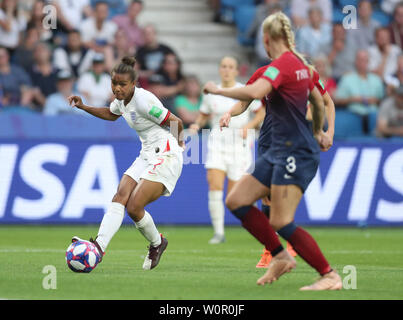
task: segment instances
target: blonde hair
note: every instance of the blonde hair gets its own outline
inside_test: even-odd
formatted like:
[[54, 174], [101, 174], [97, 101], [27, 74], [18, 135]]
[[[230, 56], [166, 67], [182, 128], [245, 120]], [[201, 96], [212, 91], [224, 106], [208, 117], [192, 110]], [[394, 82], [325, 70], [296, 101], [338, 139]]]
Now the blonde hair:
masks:
[[285, 44], [292, 53], [298, 58], [302, 61], [302, 63], [308, 67], [311, 75], [313, 74], [314, 66], [309, 63], [304, 56], [295, 49], [295, 37], [292, 28], [290, 19], [282, 12], [277, 12], [270, 15], [264, 20], [263, 25], [263, 32], [269, 35], [270, 38], [275, 41], [282, 39], [285, 41]]

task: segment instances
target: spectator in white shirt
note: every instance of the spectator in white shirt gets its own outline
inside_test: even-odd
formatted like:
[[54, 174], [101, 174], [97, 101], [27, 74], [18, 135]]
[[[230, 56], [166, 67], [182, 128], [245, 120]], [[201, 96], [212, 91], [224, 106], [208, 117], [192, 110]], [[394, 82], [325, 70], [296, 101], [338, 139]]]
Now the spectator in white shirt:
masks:
[[375, 44], [369, 48], [368, 52], [369, 54], [369, 70], [375, 73], [379, 76], [384, 79], [396, 73], [397, 67], [397, 62], [398, 58], [401, 53], [401, 49], [397, 45], [391, 44], [390, 34], [388, 29], [384, 27], [376, 29], [375, 36]]
[[79, 77], [77, 85], [77, 88], [80, 94], [80, 95], [84, 96], [90, 106], [103, 107], [109, 104], [112, 100], [113, 94], [111, 90], [111, 80], [110, 76], [106, 71], [105, 60], [103, 55], [98, 53], [99, 54], [94, 55], [92, 69]]
[[95, 50], [97, 52], [103, 53], [103, 51], [106, 45], [111, 44], [114, 40], [114, 36], [118, 28], [116, 24], [112, 21], [108, 20], [109, 8], [108, 4], [105, 2], [97, 2], [95, 6], [94, 12], [93, 16], [86, 19], [81, 23], [80, 30], [81, 35], [83, 43], [87, 48]]
[[18, 45], [20, 40], [20, 32], [26, 30], [26, 21], [22, 15], [18, 15], [17, 4], [17, 0], [3, 0], [0, 4], [0, 46], [6, 47], [6, 48], [11, 50], [15, 49]]
[[332, 41], [331, 28], [329, 24], [324, 22], [322, 14], [320, 7], [311, 7], [309, 10], [309, 24], [302, 27], [297, 33], [297, 37], [296, 41], [297, 47], [300, 52], [309, 56], [312, 58], [316, 57], [320, 52], [321, 47], [330, 46]]
[[92, 15], [92, 9], [90, 5], [90, 0], [81, 0], [77, 1], [67, 0], [53, 0], [52, 4], [56, 7], [58, 20], [60, 22], [61, 26], [64, 31], [70, 31], [74, 29], [78, 29], [84, 18], [84, 17], [88, 17]]
[[294, 27], [300, 27], [308, 23], [308, 17], [309, 9], [313, 7], [318, 7], [321, 9], [323, 16], [323, 21], [327, 23], [332, 22], [333, 14], [332, 0], [292, 0], [290, 8], [292, 20]]

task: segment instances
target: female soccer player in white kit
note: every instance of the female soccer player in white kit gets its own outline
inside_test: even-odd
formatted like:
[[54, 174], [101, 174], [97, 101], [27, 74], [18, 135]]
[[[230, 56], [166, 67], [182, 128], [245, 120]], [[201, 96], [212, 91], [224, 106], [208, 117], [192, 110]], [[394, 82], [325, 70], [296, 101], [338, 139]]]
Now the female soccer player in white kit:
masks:
[[[207, 150], [207, 157], [205, 165], [209, 187], [208, 198], [208, 205], [211, 219], [214, 231], [214, 237], [208, 242], [211, 244], [217, 244], [225, 241], [224, 228], [224, 217], [225, 211], [223, 199], [223, 193], [225, 177], [228, 178], [227, 192], [229, 192], [234, 184], [246, 173], [253, 161], [252, 151], [253, 137], [247, 135], [247, 130], [256, 128], [263, 120], [265, 113], [261, 105], [260, 101], [249, 108], [250, 112], [245, 112], [238, 116], [233, 118], [230, 127], [220, 131], [219, 121], [222, 115], [229, 111], [238, 100], [221, 96], [208, 94], [203, 96], [202, 102], [199, 115], [195, 123], [190, 126], [190, 130], [196, 132], [204, 126], [210, 118], [211, 132], [208, 139]], [[238, 73], [238, 64], [236, 59], [232, 57], [223, 57], [220, 63], [219, 72], [221, 80], [221, 86], [226, 88], [237, 87], [244, 86], [236, 80]], [[250, 114], [256, 113], [255, 118]]]
[[[148, 253], [143, 264], [143, 269], [148, 270], [156, 267], [164, 250], [169, 242], [158, 231], [151, 216], [143, 207], [162, 196], [169, 196], [173, 191], [182, 170], [183, 158], [182, 154], [184, 145], [181, 139], [183, 127], [182, 121], [165, 108], [155, 95], [146, 90], [136, 87], [137, 75], [134, 69], [135, 61], [134, 57], [125, 57], [120, 64], [115, 67], [111, 73], [113, 93], [116, 99], [111, 103], [109, 108], [90, 107], [83, 104], [82, 99], [78, 96], [69, 97], [70, 104], [89, 113], [101, 119], [114, 121], [122, 115], [129, 126], [136, 131], [142, 143], [140, 154], [133, 163], [126, 171], [121, 179], [117, 192], [114, 196], [110, 205], [102, 220], [97, 237], [89, 240], [95, 244], [102, 257], [111, 239], [121, 226], [126, 208], [129, 215], [134, 221], [138, 229], [150, 244]], [[81, 239], [73, 236], [73, 242]], [[171, 130], [166, 129], [169, 125]]]

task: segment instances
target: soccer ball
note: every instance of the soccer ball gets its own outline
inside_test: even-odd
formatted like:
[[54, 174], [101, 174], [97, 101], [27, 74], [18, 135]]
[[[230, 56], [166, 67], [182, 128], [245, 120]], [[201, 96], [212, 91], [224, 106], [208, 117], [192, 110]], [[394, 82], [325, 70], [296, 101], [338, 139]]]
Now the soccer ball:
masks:
[[81, 272], [88, 273], [92, 271], [96, 267], [100, 260], [100, 255], [97, 249], [94, 244], [88, 241], [75, 241], [67, 248], [66, 255], [66, 261], [68, 266], [72, 271], [77, 272]]

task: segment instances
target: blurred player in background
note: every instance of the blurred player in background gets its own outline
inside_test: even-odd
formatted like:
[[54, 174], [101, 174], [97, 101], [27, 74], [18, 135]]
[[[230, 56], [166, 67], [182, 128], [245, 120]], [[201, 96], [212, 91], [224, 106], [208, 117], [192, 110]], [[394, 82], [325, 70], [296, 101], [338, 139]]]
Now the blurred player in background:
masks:
[[[70, 104], [96, 117], [106, 120], [114, 121], [122, 115], [130, 127], [136, 130], [142, 143], [140, 154], [133, 163], [126, 171], [121, 179], [117, 192], [114, 196], [111, 204], [104, 216], [95, 240], [90, 239], [96, 246], [102, 257], [111, 239], [121, 226], [124, 216], [125, 208], [139, 230], [149, 243], [149, 250], [142, 268], [149, 271], [158, 265], [161, 255], [167, 246], [168, 242], [158, 231], [151, 216], [144, 208], [148, 204], [156, 200], [161, 196], [169, 196], [173, 191], [182, 170], [183, 159], [182, 155], [184, 144], [180, 137], [183, 129], [182, 121], [167, 110], [153, 94], [146, 90], [136, 87], [137, 79], [137, 74], [134, 69], [135, 61], [134, 57], [124, 57], [121, 63], [116, 66], [111, 73], [112, 81], [112, 89], [115, 99], [109, 107], [92, 107], [83, 104], [82, 99], [78, 96], [71, 96], [69, 100]], [[167, 130], [167, 126], [178, 128], [174, 134]], [[81, 239], [73, 236], [73, 242]]]
[[[267, 98], [272, 116], [271, 143], [269, 148], [256, 162], [255, 169], [252, 175], [245, 175], [232, 189], [226, 200], [226, 204], [235, 216], [241, 220], [243, 226], [271, 252], [272, 258], [265, 274], [256, 283], [262, 285], [278, 280], [280, 276], [296, 267], [296, 261], [282, 246], [275, 231], [291, 244], [297, 253], [322, 276], [314, 284], [300, 288], [303, 290], [336, 290], [342, 287], [341, 278], [330, 266], [313, 237], [294, 222], [295, 212], [304, 192], [315, 175], [319, 164], [319, 151], [328, 149], [331, 143], [328, 136], [323, 132], [324, 104], [320, 93], [313, 83], [313, 74], [305, 59], [295, 50], [294, 39], [290, 19], [284, 14], [279, 12], [269, 16], [263, 23], [264, 43], [267, 53], [273, 61], [266, 69], [261, 77], [253, 83], [242, 88], [223, 89], [210, 82], [205, 85], [205, 92], [222, 95], [241, 100], [244, 105], [255, 99]], [[270, 194], [271, 200], [270, 220], [253, 205], [255, 201]], [[312, 127], [306, 119], [308, 96], [312, 106]], [[228, 126], [233, 114], [227, 113], [220, 121], [221, 126]]]
[[[209, 186], [208, 199], [208, 205], [212, 224], [215, 233], [208, 243], [213, 244], [217, 244], [225, 241], [224, 227], [224, 217], [225, 211], [223, 197], [224, 182], [226, 177], [228, 178], [227, 193], [229, 193], [233, 186], [247, 171], [253, 162], [252, 147], [254, 138], [248, 135], [248, 129], [255, 129], [263, 122], [264, 110], [258, 101], [251, 108], [249, 113], [246, 112], [234, 118], [229, 128], [220, 132], [219, 121], [222, 115], [229, 111], [238, 100], [216, 95], [204, 95], [202, 101], [199, 114], [194, 124], [190, 125], [189, 129], [195, 133], [205, 126], [208, 120], [210, 120], [211, 131], [208, 141], [208, 149], [207, 158], [205, 166], [207, 170], [207, 178]], [[238, 64], [235, 58], [227, 56], [222, 59], [219, 66], [219, 72], [221, 80], [220, 88], [234, 88], [243, 87], [243, 84], [237, 82], [236, 78], [238, 74]], [[255, 116], [251, 115], [255, 112]]]

